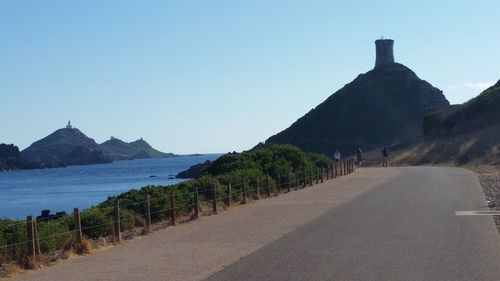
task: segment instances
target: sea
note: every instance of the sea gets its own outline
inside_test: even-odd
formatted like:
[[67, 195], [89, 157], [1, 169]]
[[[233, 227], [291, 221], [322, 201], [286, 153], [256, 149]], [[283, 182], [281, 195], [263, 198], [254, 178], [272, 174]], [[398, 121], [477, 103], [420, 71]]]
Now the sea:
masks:
[[70, 213], [76, 206], [82, 210], [104, 201], [110, 196], [117, 195], [133, 188], [137, 189], [149, 185], [172, 185], [186, 180], [184, 179], [168, 179], [173, 175], [187, 169], [195, 164], [202, 163], [208, 160], [212, 161], [218, 158], [222, 154], [207, 154], [199, 156], [185, 156], [169, 158], [145, 159], [118, 161], [108, 164], [101, 164], [77, 166], [71, 166], [64, 168], [28, 170], [21, 170], [0, 172], [0, 218], [25, 219], [27, 215], [38, 216], [42, 210], [48, 209], [53, 213], [63, 211]]

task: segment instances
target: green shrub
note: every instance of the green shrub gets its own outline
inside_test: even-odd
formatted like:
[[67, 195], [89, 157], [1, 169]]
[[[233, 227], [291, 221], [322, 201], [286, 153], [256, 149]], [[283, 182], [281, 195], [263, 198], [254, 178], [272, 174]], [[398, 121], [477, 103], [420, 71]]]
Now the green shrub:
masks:
[[37, 228], [40, 245], [40, 250], [44, 253], [49, 253], [61, 249], [63, 245], [66, 241], [74, 236], [74, 232], [70, 232], [70, 226], [72, 223], [72, 217], [67, 216], [67, 217], [55, 220], [49, 221], [43, 221], [37, 222]]
[[82, 231], [88, 238], [94, 239], [110, 235], [113, 233], [113, 228], [111, 215], [112, 209], [104, 209], [93, 207], [88, 209], [81, 212], [81, 221]]

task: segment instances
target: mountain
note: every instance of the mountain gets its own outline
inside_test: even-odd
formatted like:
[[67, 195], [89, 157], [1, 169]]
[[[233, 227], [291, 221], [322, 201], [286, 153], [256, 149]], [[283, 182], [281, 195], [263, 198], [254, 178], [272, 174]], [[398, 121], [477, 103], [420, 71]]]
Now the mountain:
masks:
[[164, 153], [157, 150], [151, 147], [147, 142], [142, 139], [127, 143], [117, 138], [111, 137], [109, 140], [99, 145], [101, 149], [107, 153], [115, 160], [145, 159], [146, 158], [161, 158], [174, 157], [178, 155], [170, 153]]
[[485, 90], [478, 96], [463, 104], [451, 106], [430, 114], [424, 118], [423, 123], [424, 137], [420, 142], [399, 152], [395, 160], [399, 163], [412, 164], [447, 163], [457, 165], [477, 164], [500, 165], [500, 80], [495, 85]]
[[109, 163], [113, 161], [107, 153], [103, 152], [97, 143], [92, 139], [88, 137], [79, 130], [68, 125], [68, 127], [57, 130], [43, 139], [37, 141], [21, 152], [22, 156], [29, 161], [48, 166], [56, 166], [78, 165], [102, 163]]
[[386, 145], [391, 145], [412, 140], [422, 134], [422, 120], [425, 115], [440, 108], [448, 107], [449, 103], [441, 91], [425, 81], [420, 79], [414, 72], [402, 64], [392, 62], [376, 66], [373, 70], [361, 75], [329, 97], [322, 103], [294, 123], [290, 127], [268, 139], [264, 144], [288, 143], [299, 147], [307, 151], [332, 155], [336, 149], [345, 154], [353, 154], [359, 146], [363, 151]]
[[17, 146], [10, 144], [5, 144], [1, 143], [0, 146], [0, 171], [10, 170], [25, 169], [29, 169], [42, 168], [38, 165], [30, 162], [23, 158]]

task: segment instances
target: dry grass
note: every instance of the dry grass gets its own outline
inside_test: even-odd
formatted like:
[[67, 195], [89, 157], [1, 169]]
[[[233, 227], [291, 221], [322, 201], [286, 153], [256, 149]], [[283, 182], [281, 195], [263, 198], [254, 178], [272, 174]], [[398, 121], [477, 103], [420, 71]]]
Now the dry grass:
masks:
[[81, 244], [76, 241], [76, 239], [71, 239], [66, 241], [63, 246], [63, 257], [66, 258], [70, 258], [76, 255], [80, 255], [92, 253], [93, 252], [93, 248], [92, 243], [91, 241], [85, 238], [83, 238]]
[[137, 215], [135, 218], [134, 226], [135, 225], [137, 227], [145, 227], [146, 225], [146, 220], [141, 216]]
[[24, 272], [24, 269], [20, 266], [16, 264], [13, 264], [6, 266], [4, 269], [0, 270], [0, 280], [9, 278]]

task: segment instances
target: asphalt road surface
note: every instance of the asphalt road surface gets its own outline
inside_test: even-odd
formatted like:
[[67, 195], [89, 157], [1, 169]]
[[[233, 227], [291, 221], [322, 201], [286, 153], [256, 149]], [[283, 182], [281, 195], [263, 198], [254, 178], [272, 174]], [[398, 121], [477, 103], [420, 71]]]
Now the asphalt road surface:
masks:
[[157, 231], [150, 235], [124, 242], [120, 245], [85, 256], [71, 259], [59, 264], [17, 276], [12, 280], [149, 280], [385, 280], [500, 280], [500, 239], [490, 216], [456, 216], [454, 211], [486, 210], [485, 201], [476, 177], [470, 172], [457, 168], [410, 167], [406, 168], [379, 168], [359, 169], [355, 174], [275, 197], [232, 208], [217, 215]]
[[471, 172], [456, 168], [410, 167], [406, 168], [394, 168], [401, 172], [392, 180], [367, 192], [353, 200], [329, 211], [313, 221], [300, 227], [213, 275], [206, 280], [470, 280], [500, 280], [500, 239], [490, 216], [456, 216], [454, 211], [475, 210], [486, 210], [485, 200], [477, 180]]

